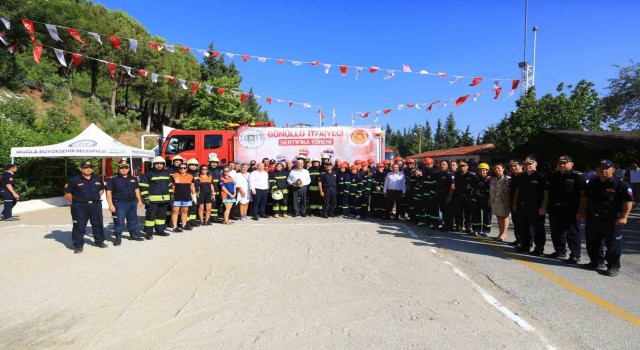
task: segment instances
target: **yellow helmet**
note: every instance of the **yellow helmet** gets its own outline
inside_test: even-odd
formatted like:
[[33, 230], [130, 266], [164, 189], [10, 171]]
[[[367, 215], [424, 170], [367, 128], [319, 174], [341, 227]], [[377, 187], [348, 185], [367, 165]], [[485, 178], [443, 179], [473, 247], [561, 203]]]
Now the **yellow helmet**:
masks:
[[199, 165], [198, 160], [196, 158], [192, 158], [188, 160], [187, 165]]
[[167, 164], [166, 163], [166, 162], [164, 158], [160, 156], [157, 156], [152, 159], [152, 164], [159, 163]]
[[489, 170], [490, 168], [488, 164], [486, 163], [480, 163], [477, 168], [478, 170], [483, 169]]

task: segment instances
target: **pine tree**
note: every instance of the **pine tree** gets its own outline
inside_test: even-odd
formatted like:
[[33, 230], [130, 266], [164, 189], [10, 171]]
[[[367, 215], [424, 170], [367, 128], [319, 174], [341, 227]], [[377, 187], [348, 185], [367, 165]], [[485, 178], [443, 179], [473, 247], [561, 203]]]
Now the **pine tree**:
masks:
[[423, 135], [423, 143], [422, 148], [423, 152], [427, 151], [435, 149], [434, 148], [434, 143], [432, 127], [431, 126], [429, 120], [426, 121], [426, 126]]
[[440, 119], [437, 120], [437, 125], [434, 140], [434, 149], [437, 150], [447, 148], [445, 141], [442, 127], [442, 123]]
[[461, 147], [468, 146], [473, 146], [474, 144], [474, 140], [472, 136], [471, 137], [470, 126], [467, 126], [467, 127], [464, 133], [461, 137], [459, 146]]
[[447, 118], [445, 124], [443, 133], [444, 141], [444, 148], [452, 148], [459, 147], [460, 143], [460, 132], [456, 128], [455, 120], [453, 114], [454, 113], [450, 113]]

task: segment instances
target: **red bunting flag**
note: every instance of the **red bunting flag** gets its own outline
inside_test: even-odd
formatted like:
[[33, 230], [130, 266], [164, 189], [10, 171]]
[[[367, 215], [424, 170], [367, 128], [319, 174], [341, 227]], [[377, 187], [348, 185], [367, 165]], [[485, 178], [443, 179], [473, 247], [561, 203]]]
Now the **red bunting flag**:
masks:
[[410, 68], [407, 64], [403, 64], [403, 72], [407, 73], [411, 73], [412, 72]]
[[442, 77], [447, 76], [447, 73], [443, 72], [442, 72], [438, 72], [439, 77], [440, 76], [444, 76]]
[[160, 51], [160, 47], [157, 43], [151, 42], [149, 42], [149, 45], [153, 50]]
[[211, 51], [211, 55], [215, 58], [217, 58], [220, 54], [220, 52], [216, 51]]
[[221, 95], [228, 89], [224, 88], [218, 88], [217, 91], [218, 95]]
[[192, 94], [194, 94], [195, 95], [199, 87], [200, 83], [198, 82], [192, 82], [191, 85]]
[[82, 54], [72, 53], [72, 62], [74, 66], [79, 67], [81, 64], [82, 58]]
[[339, 68], [342, 75], [343, 76], [345, 76], [346, 75], [348, 70], [348, 66], [344, 65], [340, 65]]
[[272, 98], [268, 97], [266, 97], [266, 100], [271, 106], [272, 102]]
[[87, 45], [81, 38], [77, 29], [69, 28], [67, 28], [67, 32], [75, 39], [80, 42], [84, 45], [86, 46]]
[[110, 40], [113, 45], [115, 49], [121, 49], [121, 47], [120, 42], [118, 37], [114, 35], [108, 35], [109, 40]]
[[323, 113], [321, 107], [318, 111], [319, 115], [320, 115], [320, 119], [323, 120], [325, 119], [325, 115]]
[[289, 101], [289, 105], [290, 107], [293, 106], [294, 102], [293, 101]]
[[308, 63], [312, 66], [317, 66], [321, 63], [318, 61], [315, 61]]
[[386, 109], [384, 111], [383, 109], [383, 113], [386, 115], [388, 114], [393, 110], [391, 109]]
[[370, 114], [370, 112], [367, 112], [363, 114], [362, 116], [363, 120], [364, 118], [368, 118]]
[[454, 106], [459, 106], [463, 104], [470, 96], [471, 95], [465, 95], [460, 97], [455, 101]]
[[33, 47], [33, 53], [34, 61], [38, 63], [40, 63], [40, 59], [42, 51], [43, 46], [40, 44], [34, 44]]
[[494, 90], [495, 92], [495, 94], [494, 99], [498, 99], [501, 93], [502, 89], [502, 87], [498, 87]]
[[372, 66], [369, 68], [369, 72], [372, 73], [377, 72], [380, 68], [376, 66]]
[[283, 59], [277, 59], [277, 62], [280, 64], [282, 64], [286, 61]]
[[173, 84], [175, 80], [175, 77], [171, 76], [167, 76], [168, 80], [169, 80], [169, 84]]
[[28, 31], [32, 42], [35, 42], [34, 25], [32, 21], [24, 19], [22, 19], [22, 23], [26, 30]]
[[146, 77], [148, 73], [147, 72], [147, 71], [143, 69], [139, 69], [138, 72], [140, 76], [145, 77]]
[[427, 109], [428, 112], [431, 112], [434, 105], [442, 101], [438, 100], [435, 100], [437, 101], [432, 102]]
[[512, 90], [514, 90], [518, 88], [520, 82], [521, 81], [516, 79], [512, 81]]
[[468, 85], [471, 86], [475, 86], [479, 84], [481, 81], [482, 83], [483, 78], [479, 77], [474, 77], [472, 83]]
[[248, 55], [241, 55], [241, 57], [243, 61], [244, 62], [245, 62], [250, 59], [250, 56]]
[[247, 93], [242, 93], [240, 100], [241, 104], [242, 103], [246, 102], [249, 97], [249, 94]]
[[406, 107], [411, 108], [415, 106], [414, 104], [408, 103], [407, 102]]
[[183, 52], [188, 53], [190, 52], [190, 48], [188, 47], [183, 47], [185, 46], [179, 48], [183, 51]]
[[115, 72], [116, 64], [111, 62], [108, 62], [106, 63], [109, 70], [110, 74], [112, 78], [115, 78]]

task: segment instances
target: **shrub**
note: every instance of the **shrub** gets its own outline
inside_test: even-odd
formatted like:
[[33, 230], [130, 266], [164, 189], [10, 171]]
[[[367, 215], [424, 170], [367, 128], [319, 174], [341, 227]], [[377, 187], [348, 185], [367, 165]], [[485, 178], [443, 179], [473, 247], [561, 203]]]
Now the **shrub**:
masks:
[[35, 106], [32, 100], [27, 98], [11, 98], [3, 102], [0, 102], [0, 116], [13, 122], [31, 127], [33, 126], [37, 117], [37, 114]]

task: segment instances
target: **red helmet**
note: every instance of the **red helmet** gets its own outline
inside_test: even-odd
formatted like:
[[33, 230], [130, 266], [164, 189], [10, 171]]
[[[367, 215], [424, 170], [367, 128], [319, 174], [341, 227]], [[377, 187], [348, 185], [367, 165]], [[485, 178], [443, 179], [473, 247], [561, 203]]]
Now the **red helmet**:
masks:
[[341, 162], [343, 163], [340, 163], [339, 167], [342, 168], [348, 168], [349, 166], [350, 165], [346, 162]]
[[383, 167], [386, 165], [383, 163], [377, 163], [377, 165], [375, 166], [379, 167]]
[[388, 165], [392, 162], [388, 159], [385, 159], [383, 162], [384, 165]]
[[360, 165], [361, 163], [361, 161], [359, 160], [355, 160], [354, 163], [354, 165]]
[[406, 162], [408, 164], [415, 164], [415, 160], [411, 159], [407, 159]]
[[427, 164], [433, 164], [434, 162], [435, 161], [431, 158], [429, 157], [425, 157], [427, 158], [424, 158], [424, 163]]
[[403, 158], [399, 156], [396, 156], [394, 159], [395, 162], [402, 161], [403, 161]]
[[350, 170], [358, 170], [358, 166], [356, 164], [352, 164], [354, 165], [351, 165]]
[[368, 159], [367, 163], [368, 161], [368, 165], [369, 163], [371, 165], [375, 163], [374, 159], [370, 159], [372, 158]]

